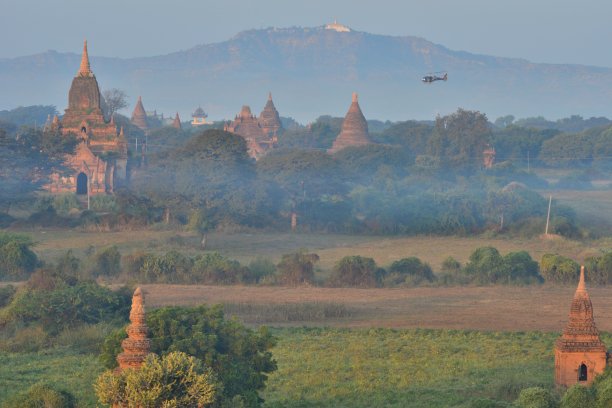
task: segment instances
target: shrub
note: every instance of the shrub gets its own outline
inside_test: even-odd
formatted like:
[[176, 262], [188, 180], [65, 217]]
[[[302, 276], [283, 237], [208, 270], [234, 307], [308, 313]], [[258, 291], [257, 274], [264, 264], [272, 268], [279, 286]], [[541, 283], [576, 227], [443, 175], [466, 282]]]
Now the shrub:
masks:
[[116, 245], [113, 245], [94, 254], [91, 260], [91, 268], [90, 272], [93, 277], [101, 276], [110, 277], [117, 277], [121, 271], [121, 255]]
[[510, 283], [514, 282], [519, 283], [529, 283], [538, 282], [542, 279], [539, 273], [539, 264], [532, 259], [528, 252], [524, 251], [520, 251], [518, 252], [513, 252], [509, 253], [503, 257], [503, 261], [506, 272], [506, 282]]
[[6, 285], [8, 286], [0, 287], [0, 308], [4, 307], [10, 303], [16, 291], [15, 287], [11, 285]]
[[283, 255], [281, 261], [277, 266], [279, 273], [279, 283], [286, 285], [298, 285], [306, 283], [310, 284], [314, 283], [314, 264], [319, 260], [319, 256], [313, 253], [297, 252], [298, 253], [287, 254]]
[[38, 383], [31, 386], [26, 392], [16, 395], [10, 400], [5, 402], [7, 408], [37, 408], [41, 407], [48, 408], [71, 408], [76, 406], [74, 398], [71, 394], [63, 390], [58, 390], [50, 385], [42, 383]]
[[387, 274], [384, 278], [384, 282], [385, 286], [393, 286], [410, 284], [417, 285], [424, 281], [431, 282], [435, 280], [435, 276], [432, 271], [430, 266], [426, 263], [423, 263], [418, 257], [409, 257], [393, 262], [388, 269]]
[[572, 260], [556, 254], [544, 254], [540, 263], [540, 272], [544, 279], [548, 282], [562, 283], [566, 284], [571, 283], [575, 283], [578, 281], [580, 265]]
[[[192, 355], [201, 360], [212, 369], [223, 386], [223, 399], [230, 399], [237, 395], [242, 396], [249, 407], [258, 405], [261, 401], [257, 391], [264, 388], [267, 374], [276, 370], [276, 364], [269, 350], [276, 342], [265, 327], [261, 327], [257, 332], [247, 328], [235, 320], [225, 320], [221, 306], [211, 307], [199, 306], [194, 308], [166, 307], [154, 310], [147, 314], [147, 323], [152, 341], [151, 351], [160, 355], [173, 351], [180, 351]], [[116, 365], [115, 355], [120, 349], [120, 342], [126, 336], [124, 331], [123, 335], [113, 334], [108, 337], [103, 346], [101, 358], [111, 368]]]
[[147, 254], [143, 259], [142, 265], [138, 272], [138, 279], [141, 281], [153, 283], [153, 282], [168, 283], [189, 281], [193, 264], [192, 260], [176, 251], [170, 251], [163, 255]]
[[[25, 325], [38, 324], [47, 332], [54, 335], [65, 329], [82, 324], [94, 324], [104, 321], [115, 319], [122, 321], [128, 316], [130, 304], [130, 292], [125, 289], [116, 292], [100, 286], [94, 282], [84, 282], [73, 279], [64, 280], [60, 277], [49, 272], [42, 272], [35, 284], [29, 283], [18, 290], [11, 302], [3, 311], [2, 320], [6, 323], [21, 324]], [[44, 289], [40, 284], [41, 280], [44, 284]]]
[[591, 408], [595, 406], [595, 399], [593, 394], [593, 390], [578, 384], [576, 384], [567, 390], [561, 399], [560, 408]]
[[606, 285], [612, 283], [612, 251], [600, 257], [593, 257], [585, 259], [585, 267], [587, 274], [587, 278], [592, 282], [601, 285]]
[[215, 251], [214, 253], [199, 255], [195, 258], [193, 266], [193, 280], [199, 283], [214, 284], [252, 283], [254, 281], [248, 268], [241, 266], [239, 262], [224, 257]]
[[330, 280], [333, 285], [344, 286], [367, 287], [375, 287], [380, 285], [382, 278], [385, 274], [383, 269], [377, 267], [374, 259], [360, 256], [348, 256], [341, 259], [334, 267]]
[[38, 264], [38, 259], [36, 255], [30, 248], [35, 244], [29, 237], [22, 235], [0, 232], [0, 280], [19, 279], [29, 276]]
[[53, 196], [53, 207], [57, 212], [59, 214], [66, 215], [70, 213], [72, 209], [80, 209], [81, 205], [78, 200], [76, 194], [68, 193], [66, 194], [61, 194]]
[[464, 271], [474, 282], [482, 284], [489, 283], [495, 283], [505, 281], [506, 273], [503, 266], [503, 259], [496, 248], [490, 247], [482, 247], [477, 249], [470, 255], [469, 262], [465, 267]]
[[209, 407], [216, 401], [220, 388], [214, 375], [209, 368], [204, 368], [201, 362], [193, 357], [181, 352], [172, 352], [159, 358], [156, 354], [149, 354], [141, 367], [137, 370], [123, 370], [118, 374], [108, 370], [99, 377], [94, 386], [100, 402], [104, 404], [139, 407]]
[[263, 281], [267, 281], [275, 275], [277, 269], [276, 266], [270, 259], [262, 257], [257, 257], [249, 263], [248, 269], [249, 269], [251, 274], [254, 281], [258, 283], [262, 283]]
[[442, 266], [442, 271], [446, 273], [457, 273], [461, 268], [461, 264], [456, 259], [451, 256], [449, 256], [443, 261]]
[[55, 268], [57, 271], [59, 273], [66, 276], [78, 276], [79, 274], [81, 263], [80, 259], [74, 256], [72, 250], [69, 250], [57, 259]]
[[522, 390], [516, 402], [516, 405], [521, 408], [554, 408], [557, 406], [557, 402], [551, 392], [543, 388], [539, 387], [530, 387]]

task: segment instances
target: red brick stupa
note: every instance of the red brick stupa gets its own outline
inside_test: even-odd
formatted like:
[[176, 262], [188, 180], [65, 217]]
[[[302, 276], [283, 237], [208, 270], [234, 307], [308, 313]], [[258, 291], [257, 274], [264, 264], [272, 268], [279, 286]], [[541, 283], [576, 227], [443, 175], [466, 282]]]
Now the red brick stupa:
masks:
[[596, 376], [604, 371], [607, 363], [607, 352], [605, 344], [601, 341], [598, 330], [594, 321], [592, 303], [585, 286], [584, 266], [581, 266], [579, 283], [573, 298], [570, 310], [569, 321], [561, 337], [557, 340], [555, 348], [555, 381], [557, 385], [569, 387], [577, 383], [584, 385], [590, 385]]
[[340, 133], [335, 140], [331, 149], [329, 149], [329, 153], [334, 153], [344, 148], [351, 146], [361, 146], [370, 144], [368, 128], [367, 122], [359, 106], [357, 93], [352, 93], [352, 102], [343, 122]]
[[150, 351], [150, 339], [147, 338], [148, 332], [148, 328], [145, 321], [144, 296], [139, 286], [133, 294], [132, 305], [130, 315], [131, 324], [126, 329], [128, 337], [122, 341], [122, 347], [124, 351], [116, 357], [119, 364], [119, 370], [130, 368], [140, 368]]

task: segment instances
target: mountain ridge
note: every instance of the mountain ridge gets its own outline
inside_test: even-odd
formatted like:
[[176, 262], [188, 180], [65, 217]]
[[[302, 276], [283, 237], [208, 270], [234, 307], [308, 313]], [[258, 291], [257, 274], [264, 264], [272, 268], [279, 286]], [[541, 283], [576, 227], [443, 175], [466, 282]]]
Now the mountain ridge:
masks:
[[[294, 117], [303, 122], [311, 120], [322, 114], [343, 115], [348, 107], [351, 93], [357, 90], [366, 117], [386, 120], [427, 119], [462, 108], [481, 110], [492, 118], [503, 115], [561, 117], [576, 114], [587, 116], [605, 116], [607, 103], [612, 95], [612, 68], [575, 64], [550, 64], [534, 63], [522, 58], [509, 58], [452, 50], [417, 36], [392, 36], [356, 31], [342, 33], [320, 27], [304, 27], [275, 28], [244, 30], [225, 41], [199, 45], [167, 54], [138, 58], [91, 57], [92, 67], [102, 89], [122, 88], [130, 95], [131, 108], [140, 94], [146, 107], [170, 114], [179, 111], [183, 118], [200, 104], [213, 119], [232, 118], [243, 104], [249, 104], [256, 113], [264, 106], [268, 91], [272, 92], [281, 115]], [[0, 59], [0, 88], [7, 90], [0, 95], [0, 109], [33, 104], [52, 104], [63, 110], [71, 80], [78, 68], [80, 54], [49, 51], [28, 56]], [[420, 82], [420, 77], [430, 71], [449, 71], [449, 82], [426, 85]], [[90, 43], [90, 50], [95, 55], [95, 43]]]

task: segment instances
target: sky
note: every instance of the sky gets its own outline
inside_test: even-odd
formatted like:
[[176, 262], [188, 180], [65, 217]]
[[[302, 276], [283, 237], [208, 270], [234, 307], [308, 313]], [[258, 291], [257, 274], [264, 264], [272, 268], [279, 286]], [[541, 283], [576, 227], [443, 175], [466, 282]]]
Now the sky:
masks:
[[190, 48], [196, 45], [223, 41], [246, 29], [297, 26], [307, 27], [320, 26], [335, 19], [355, 30], [397, 36], [414, 35], [453, 49], [494, 56], [523, 58], [534, 62], [579, 64], [612, 67], [612, 56], [608, 40], [612, 38], [612, 25], [608, 22], [612, 11], [612, 2], [604, 0], [418, 0], [200, 0], [0, 0], [0, 58], [12, 58], [51, 50], [80, 53], [83, 38], [88, 38], [90, 55], [127, 58], [131, 57], [159, 55]]

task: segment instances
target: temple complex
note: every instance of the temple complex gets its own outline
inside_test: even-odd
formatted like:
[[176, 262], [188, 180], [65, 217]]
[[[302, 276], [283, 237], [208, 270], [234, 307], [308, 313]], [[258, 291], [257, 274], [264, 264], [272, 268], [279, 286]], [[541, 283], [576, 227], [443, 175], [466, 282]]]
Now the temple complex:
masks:
[[131, 117], [131, 123], [139, 128], [144, 131], [147, 131], [149, 127], [147, 121], [147, 115], [143, 105], [141, 96], [139, 96], [138, 100]]
[[352, 93], [352, 102], [342, 124], [341, 131], [335, 140], [328, 152], [332, 154], [344, 148], [351, 146], [361, 146], [370, 144], [368, 128], [367, 122], [359, 106], [357, 93]]
[[245, 105], [242, 108], [240, 113], [236, 115], [233, 121], [228, 123], [224, 126], [224, 130], [241, 136], [246, 140], [249, 154], [253, 158], [257, 159], [264, 155], [267, 151], [273, 148], [278, 141], [277, 134], [282, 128], [281, 122], [278, 112], [275, 107], [270, 92], [266, 105], [258, 118], [252, 114], [249, 106]]
[[182, 128], [178, 112], [177, 112], [175, 117], [173, 121], [171, 126], [177, 129], [181, 129]]
[[85, 41], [79, 70], [70, 87], [68, 107], [61, 121], [56, 116], [50, 125], [50, 129], [60, 131], [64, 135], [71, 135], [77, 138], [79, 142], [74, 155], [68, 156], [66, 160], [67, 167], [73, 170], [71, 174], [64, 175], [52, 174], [50, 183], [45, 187], [52, 193], [74, 192], [82, 194], [112, 193], [117, 184], [124, 182], [127, 178], [127, 143], [123, 135], [118, 135], [116, 126], [112, 117], [107, 121], [104, 117], [101, 107], [101, 98], [98, 83], [91, 69], [88, 56], [87, 41]]
[[137, 368], [141, 367], [147, 355], [149, 354], [151, 341], [147, 338], [148, 332], [148, 328], [145, 321], [144, 296], [140, 287], [137, 287], [133, 295], [130, 316], [130, 320], [131, 324], [126, 329], [128, 337], [122, 341], [123, 352], [116, 357], [119, 364], [119, 371], [129, 368]]
[[579, 283], [573, 298], [570, 310], [569, 321], [561, 336], [557, 341], [555, 347], [555, 383], [560, 386], [570, 387], [575, 384], [590, 385], [596, 376], [604, 372], [607, 362], [607, 350], [605, 344], [601, 341], [599, 333], [594, 321], [592, 303], [585, 286], [584, 266], [581, 266]]
[[207, 115], [201, 107], [198, 107], [194, 112], [192, 115], [192, 120], [191, 125], [194, 126], [199, 126], [204, 125], [209, 123], [206, 120], [208, 116]]

